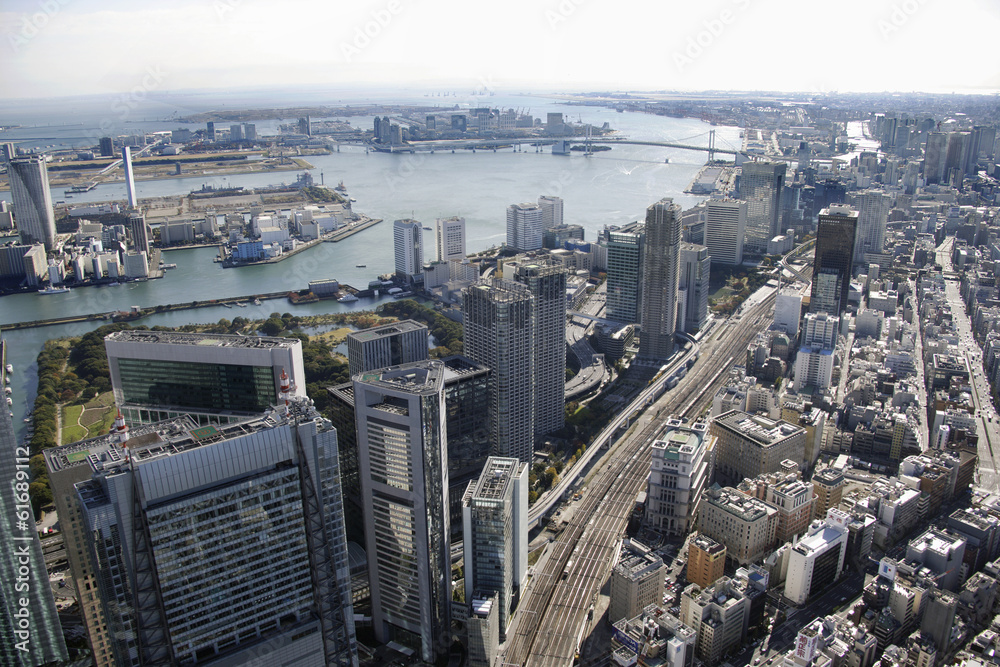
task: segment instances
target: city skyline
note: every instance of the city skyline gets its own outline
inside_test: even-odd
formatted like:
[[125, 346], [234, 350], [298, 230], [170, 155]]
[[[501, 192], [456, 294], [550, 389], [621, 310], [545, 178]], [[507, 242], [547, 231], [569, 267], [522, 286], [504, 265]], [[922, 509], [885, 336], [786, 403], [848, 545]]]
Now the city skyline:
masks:
[[[761, 7], [746, 0], [732, 0], [711, 6], [614, 6], [624, 16], [643, 16], [643, 22], [671, 25], [671, 32], [655, 42], [633, 39], [633, 22], [609, 23], [604, 6], [573, 0], [538, 4], [522, 1], [491, 17], [486, 29], [478, 29], [458, 2], [442, 0], [413, 12], [403, 0], [376, 1], [322, 10], [302, 2], [283, 5], [281, 13], [264, 3], [242, 0], [174, 3], [169, 9], [141, 8], [116, 0], [81, 5], [14, 0], [0, 14], [0, 24], [10, 65], [0, 87], [4, 99], [88, 94], [213, 89], [261, 86], [400, 84], [430, 87], [537, 89], [605, 88], [611, 90], [744, 90], [994, 92], [1000, 87], [998, 67], [954, 68], [950, 56], [961, 34], [963, 42], [996, 33], [1000, 25], [1000, 9], [979, 0], [965, 0], [945, 6], [919, 2], [839, 3], [835, 12], [784, 0]], [[783, 35], [795, 42], [811, 26], [837, 38], [865, 44], [865, 48], [841, 50], [836, 66], [821, 66], [813, 58], [790, 59], [780, 68], [772, 66], [772, 50], [747, 47], [766, 35]], [[920, 68], [896, 69], [889, 88], [884, 73], [870, 63], [890, 61], [904, 44], [920, 44], [928, 51]], [[598, 31], [608, 43], [629, 45], [611, 55], [576, 37]], [[513, 31], [538, 48], [495, 56]], [[256, 40], [254, 49], [246, 49], [246, 35], [266, 29], [269, 34], [294, 36], [296, 47], [289, 50], [285, 39]], [[85, 35], [115, 34], [116, 40], [87, 40], [85, 67], [66, 68], [66, 62], [78, 62]], [[174, 40], [182, 32], [191, 48], [176, 50]], [[426, 40], [428, 34], [448, 34], [448, 40]], [[155, 33], [134, 29], [144, 25], [157, 25]], [[456, 49], [468, 54], [460, 60], [450, 57]], [[124, 50], [130, 53], [128, 60], [115, 57]]]

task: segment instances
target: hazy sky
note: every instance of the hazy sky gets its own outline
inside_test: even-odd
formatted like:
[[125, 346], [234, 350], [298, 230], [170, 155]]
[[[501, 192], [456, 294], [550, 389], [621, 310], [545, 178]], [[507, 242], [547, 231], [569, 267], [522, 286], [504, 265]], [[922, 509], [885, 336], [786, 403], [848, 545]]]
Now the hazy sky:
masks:
[[1000, 62], [993, 45], [1000, 32], [1000, 4], [992, 0], [705, 0], [511, 0], [483, 3], [454, 0], [360, 0], [326, 2], [245, 0], [1, 0], [0, 5], [0, 97], [9, 99], [99, 93], [311, 84], [315, 85], [402, 84], [408, 87], [486, 87], [499, 90], [679, 90], [732, 89], [745, 90], [993, 92], [1000, 90]]

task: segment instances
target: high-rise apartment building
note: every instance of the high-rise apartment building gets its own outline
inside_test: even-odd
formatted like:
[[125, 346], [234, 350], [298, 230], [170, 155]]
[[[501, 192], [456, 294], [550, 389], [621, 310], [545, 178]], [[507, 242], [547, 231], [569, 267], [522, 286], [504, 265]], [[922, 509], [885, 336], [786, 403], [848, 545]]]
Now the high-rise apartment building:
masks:
[[99, 149], [101, 157], [113, 157], [114, 154], [113, 141], [111, 137], [101, 137], [99, 141]]
[[766, 253], [768, 241], [781, 233], [781, 198], [787, 165], [782, 162], [752, 162], [743, 164], [739, 187], [739, 199], [747, 201], [747, 218], [745, 238], [745, 250], [750, 253], [760, 255]]
[[125, 178], [125, 182], [128, 206], [133, 209], [138, 207], [135, 180], [130, 146], [125, 146], [122, 150], [122, 161]]
[[[0, 409], [0, 506], [4, 519], [0, 524], [0, 663], [14, 667], [34, 667], [68, 659], [67, 651], [29, 501], [28, 487], [31, 480], [28, 447], [18, 447], [9, 409], [4, 404]], [[0, 387], [9, 387], [7, 344], [0, 338]]]
[[507, 246], [520, 252], [542, 249], [543, 245], [543, 235], [546, 213], [539, 204], [530, 203], [512, 204], [507, 208]]
[[146, 222], [144, 215], [137, 211], [132, 211], [129, 215], [127, 227], [132, 249], [136, 253], [144, 252], [149, 253], [152, 235], [150, 227]]
[[491, 453], [496, 456], [513, 457], [527, 463], [532, 461], [534, 438], [536, 383], [538, 379], [535, 369], [535, 311], [534, 298], [527, 286], [516, 282], [494, 279], [470, 286], [463, 291], [464, 353], [475, 361], [491, 369], [489, 422]]
[[54, 249], [56, 232], [53, 207], [45, 158], [41, 155], [10, 159], [7, 166], [14, 216], [22, 243], [27, 245], [42, 243], [49, 252]]
[[535, 399], [534, 404], [534, 432], [536, 437], [556, 431], [563, 427], [565, 419], [566, 317], [566, 270], [560, 263], [552, 261], [531, 261], [518, 263], [513, 272], [513, 280], [525, 285], [533, 297], [535, 331], [534, 380]]
[[437, 255], [437, 259], [442, 262], [459, 261], [466, 259], [466, 238], [465, 219], [461, 217], [436, 218], [435, 229], [435, 235]]
[[642, 274], [643, 286], [641, 313], [641, 333], [638, 357], [652, 364], [663, 363], [673, 353], [676, 328], [677, 300], [681, 238], [681, 208], [669, 198], [665, 198], [647, 208]]
[[489, 457], [478, 480], [469, 483], [462, 505], [466, 599], [471, 600], [478, 595], [497, 596], [500, 637], [505, 637], [513, 608], [525, 582], [527, 567], [529, 465], [513, 458]]
[[710, 275], [711, 259], [706, 246], [682, 242], [680, 256], [679, 294], [684, 294], [683, 321], [678, 321], [678, 327], [687, 333], [696, 333], [708, 320], [708, 299], [710, 288]]
[[543, 230], [563, 225], [563, 202], [562, 197], [543, 195], [538, 198], [538, 205], [542, 212], [542, 218]]
[[279, 401], [283, 373], [289, 378], [294, 396], [306, 396], [301, 342], [297, 339], [253, 336], [124, 330], [105, 336], [105, 346], [115, 399], [128, 424], [149, 423], [186, 414], [203, 424], [231, 421], [266, 410]]
[[712, 262], [718, 265], [742, 265], [748, 212], [747, 202], [741, 200], [721, 199], [712, 199], [707, 202], [704, 241]]
[[352, 376], [368, 371], [428, 359], [428, 328], [424, 324], [411, 320], [404, 320], [349, 333], [346, 337], [349, 371]]
[[376, 639], [383, 643], [393, 640], [413, 647], [425, 662], [434, 662], [451, 649], [451, 561], [449, 536], [447, 443], [445, 421], [444, 368], [440, 361], [423, 361], [355, 375], [353, 379], [362, 495], [365, 499], [365, 537], [372, 602], [372, 618]]
[[394, 243], [395, 271], [396, 275], [405, 278], [410, 278], [422, 273], [423, 267], [422, 234], [422, 226], [418, 221], [410, 219], [395, 220], [393, 225]]
[[887, 221], [892, 202], [891, 195], [878, 190], [866, 190], [861, 192], [850, 195], [848, 203], [858, 211], [857, 225], [854, 243], [853, 262], [867, 265], [865, 258], [866, 253], [882, 253], [884, 248]]
[[641, 223], [634, 223], [619, 230], [613, 230], [608, 233], [607, 253], [607, 276], [606, 317], [617, 322], [633, 324], [640, 322], [640, 307], [642, 292], [642, 264], [644, 235], [644, 229]]
[[107, 646], [114, 665], [175, 664], [251, 664], [265, 654], [270, 665], [290, 661], [305, 665], [358, 665], [335, 432], [306, 399], [291, 398], [285, 406], [258, 417], [223, 426], [199, 426], [187, 417], [140, 426], [127, 433], [122, 421], [112, 434], [44, 451], [51, 481], [64, 525], [67, 551], [80, 550], [69, 559], [79, 582], [78, 562], [84, 561], [95, 594], [90, 602], [100, 609], [99, 625], [89, 627], [95, 651]]
[[716, 437], [707, 433], [707, 425], [701, 422], [686, 427], [677, 418], [670, 418], [661, 436], [655, 439], [652, 445], [652, 459], [647, 491], [646, 517], [650, 525], [664, 535], [683, 536], [692, 530], [703, 491], [711, 475]]
[[812, 281], [809, 312], [813, 313], [824, 312], [839, 316], [843, 314], [847, 307], [858, 215], [857, 211], [845, 205], [834, 205], [822, 210], [819, 215]]
[[698, 534], [689, 541], [687, 570], [686, 577], [689, 582], [696, 584], [702, 588], [707, 588], [724, 575], [726, 552], [726, 546], [705, 535]]
[[230, 126], [230, 133], [229, 142], [238, 142], [244, 140], [243, 128], [242, 124], [237, 123]]

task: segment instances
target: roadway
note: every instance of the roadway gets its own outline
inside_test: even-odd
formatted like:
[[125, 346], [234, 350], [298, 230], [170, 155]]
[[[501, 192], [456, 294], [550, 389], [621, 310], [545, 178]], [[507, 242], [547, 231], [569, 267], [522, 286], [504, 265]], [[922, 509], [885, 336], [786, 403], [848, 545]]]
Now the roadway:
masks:
[[[567, 324], [566, 339], [571, 353], [577, 357], [580, 371], [565, 384], [565, 400], [572, 400], [600, 387], [607, 377], [607, 369], [604, 362], [604, 355], [596, 352], [591, 345], [587, 338], [593, 326], [593, 321], [570, 316]], [[597, 316], [605, 309], [606, 282], [587, 298], [582, 311], [588, 316]]]

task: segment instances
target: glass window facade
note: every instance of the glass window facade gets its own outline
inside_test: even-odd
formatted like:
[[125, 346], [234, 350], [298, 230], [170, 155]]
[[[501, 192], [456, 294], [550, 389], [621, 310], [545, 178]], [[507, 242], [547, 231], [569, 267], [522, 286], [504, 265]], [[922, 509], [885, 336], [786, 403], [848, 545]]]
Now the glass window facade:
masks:
[[130, 404], [188, 407], [217, 411], [262, 412], [278, 401], [273, 369], [269, 366], [255, 366], [224, 364], [211, 364], [177, 361], [122, 359], [118, 361], [121, 378], [122, 401]]

